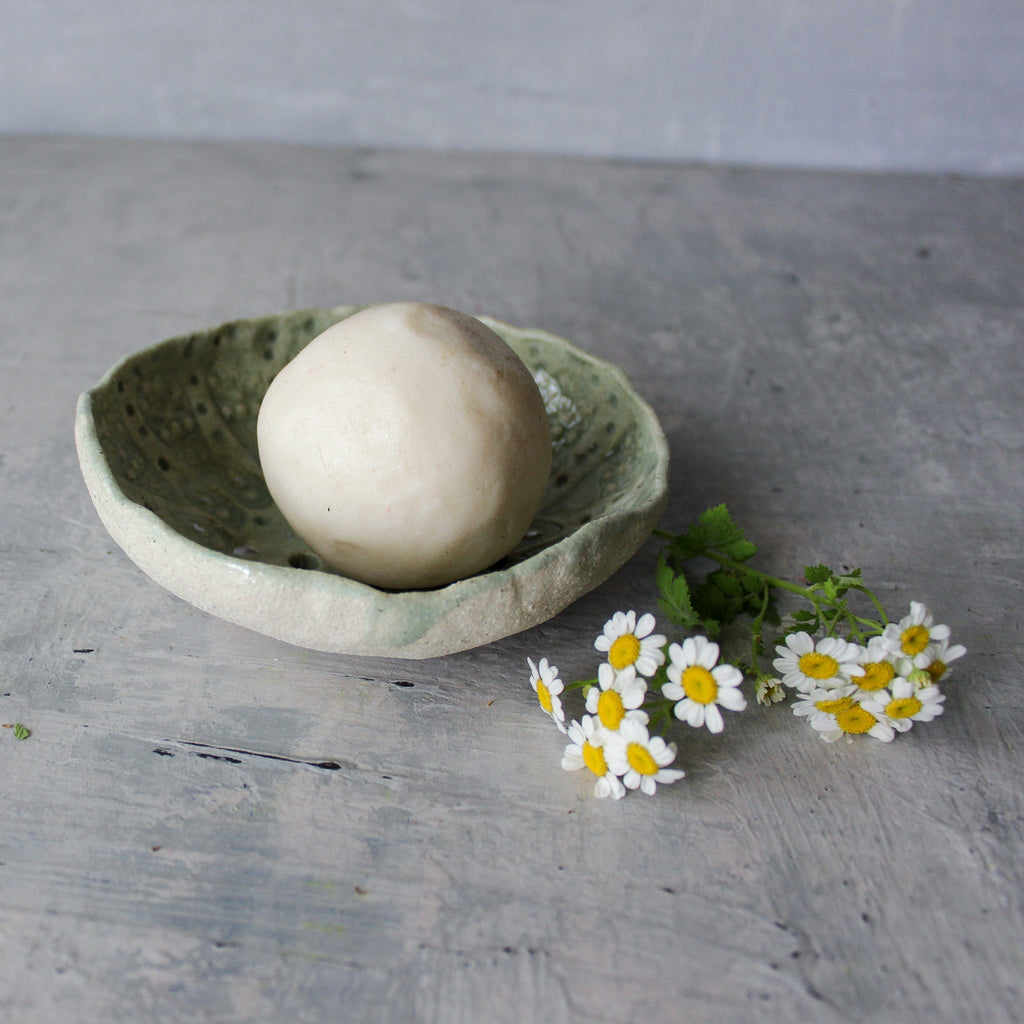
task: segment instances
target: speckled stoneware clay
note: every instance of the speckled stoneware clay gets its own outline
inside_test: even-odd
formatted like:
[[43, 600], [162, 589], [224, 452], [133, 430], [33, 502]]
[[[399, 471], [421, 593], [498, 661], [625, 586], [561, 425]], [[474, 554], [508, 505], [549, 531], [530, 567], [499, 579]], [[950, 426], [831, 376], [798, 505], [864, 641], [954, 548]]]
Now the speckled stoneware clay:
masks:
[[164, 587], [201, 609], [257, 631], [306, 648], [357, 655], [417, 658], [438, 656], [482, 645], [545, 621], [612, 574], [639, 548], [659, 518], [667, 493], [668, 449], [657, 419], [619, 369], [550, 334], [480, 318], [512, 347], [531, 371], [545, 401], [553, 443], [553, 464], [544, 503], [525, 538], [511, 554], [487, 571], [434, 590], [384, 591], [333, 573], [292, 531], [275, 507], [263, 481], [257, 452], [256, 419], [263, 395], [276, 373], [322, 330], [364, 307], [346, 306], [323, 310], [304, 310], [232, 322], [171, 339], [127, 357], [78, 400], [76, 440], [82, 472], [98, 513], [111, 535], [139, 567]]

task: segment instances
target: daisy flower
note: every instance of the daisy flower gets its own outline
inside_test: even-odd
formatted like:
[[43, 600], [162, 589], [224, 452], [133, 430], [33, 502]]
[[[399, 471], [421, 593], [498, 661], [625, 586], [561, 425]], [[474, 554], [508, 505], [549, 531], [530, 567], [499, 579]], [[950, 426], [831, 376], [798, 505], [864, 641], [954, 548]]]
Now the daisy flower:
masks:
[[638, 621], [635, 611], [617, 612], [606, 622], [602, 634], [597, 637], [594, 646], [599, 652], [607, 654], [608, 661], [617, 672], [632, 667], [639, 675], [651, 677], [665, 661], [663, 648], [666, 642], [666, 636], [653, 633], [656, 623], [654, 616], [648, 613], [641, 616]]
[[564, 691], [564, 685], [558, 674], [558, 668], [549, 664], [547, 658], [542, 658], [538, 664], [527, 658], [530, 669], [530, 683], [536, 694], [541, 707], [553, 720], [561, 732], [566, 733], [565, 715], [559, 695]]
[[773, 662], [773, 667], [781, 674], [783, 684], [802, 691], [823, 687], [834, 687], [847, 683], [851, 678], [863, 674], [857, 662], [861, 648], [838, 637], [825, 637], [816, 643], [808, 633], [802, 631], [791, 634], [785, 638], [785, 644], [776, 647], [777, 658]]
[[867, 734], [885, 742], [891, 741], [895, 734], [894, 728], [858, 702], [850, 694], [831, 699], [825, 698], [815, 702], [815, 711], [808, 715], [810, 726], [817, 731], [826, 742], [834, 742], [845, 736], [850, 738], [854, 735]]
[[854, 696], [857, 692], [856, 684], [849, 683], [835, 688], [816, 688], [808, 692], [800, 692], [801, 699], [794, 702], [790, 707], [795, 716], [807, 718], [809, 724], [813, 724], [816, 720], [823, 719], [831, 727], [832, 717], [838, 711], [846, 709], [855, 703]]
[[951, 662], [958, 659], [967, 653], [966, 648], [961, 645], [951, 645], [947, 638], [931, 644], [912, 659], [914, 669], [926, 671], [931, 684], [936, 684], [949, 674]]
[[891, 653], [913, 658], [925, 651], [930, 643], [946, 640], [950, 637], [950, 628], [946, 625], [934, 625], [932, 615], [921, 602], [911, 601], [910, 613], [897, 623], [889, 623], [881, 635]]
[[644, 701], [647, 689], [646, 681], [638, 677], [631, 666], [617, 673], [611, 664], [606, 662], [598, 667], [598, 685], [590, 687], [586, 699], [586, 710], [597, 717], [603, 727], [611, 731], [616, 731], [626, 718], [635, 718], [646, 724], [648, 717], [640, 708]]
[[706, 725], [710, 732], [719, 733], [725, 728], [719, 705], [733, 711], [742, 711], [746, 706], [746, 700], [739, 689], [743, 675], [734, 665], [717, 665], [720, 650], [718, 645], [701, 636], [686, 638], [681, 646], [674, 643], [669, 647], [670, 664], [667, 669], [669, 681], [662, 686], [662, 693], [668, 699], [675, 702], [674, 715], [697, 729]]
[[860, 649], [858, 660], [862, 674], [854, 679], [862, 697], [886, 688], [900, 673], [900, 667], [890, 653], [882, 635], [870, 638], [866, 647]]
[[942, 713], [945, 697], [934, 684], [918, 689], [909, 680], [899, 677], [894, 680], [890, 689], [881, 691], [869, 700], [864, 702], [864, 708], [884, 721], [900, 732], [907, 732], [916, 721], [930, 721]]
[[594, 795], [600, 798], [611, 797], [619, 800], [625, 793], [625, 788], [618, 776], [609, 769], [604, 750], [604, 744], [607, 733], [594, 717], [585, 715], [580, 722], [572, 721], [569, 726], [567, 732], [570, 741], [565, 748], [561, 763], [562, 768], [568, 771], [576, 771], [586, 767], [597, 779], [594, 789]]
[[686, 774], [681, 770], [668, 768], [676, 755], [675, 744], [667, 744], [660, 736], [650, 737], [646, 724], [626, 718], [618, 731], [607, 735], [604, 749], [608, 766], [612, 773], [621, 777], [626, 789], [639, 789], [647, 795], [654, 795], [658, 783], [665, 784], [676, 781]]

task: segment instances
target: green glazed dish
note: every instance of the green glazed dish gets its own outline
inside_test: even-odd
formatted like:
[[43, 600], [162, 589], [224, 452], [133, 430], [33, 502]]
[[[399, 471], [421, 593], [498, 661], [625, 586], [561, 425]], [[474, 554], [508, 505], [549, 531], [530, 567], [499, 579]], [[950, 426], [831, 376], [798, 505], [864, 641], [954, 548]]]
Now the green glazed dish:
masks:
[[170, 339], [126, 357], [78, 400], [76, 442], [83, 476], [100, 517], [112, 537], [144, 572], [184, 600], [221, 618], [302, 647], [355, 655], [415, 658], [440, 656], [488, 643], [545, 621], [606, 579], [636, 552], [660, 517], [667, 495], [668, 448], [654, 412], [635, 392], [621, 370], [548, 333], [480, 318], [512, 347], [531, 370], [544, 398], [553, 438], [553, 465], [544, 504], [522, 543], [488, 571], [435, 590], [391, 592], [356, 582], [329, 569], [294, 533], [277, 510], [264, 484], [257, 453], [256, 420], [262, 397], [276, 373], [319, 333], [363, 306], [344, 306], [284, 313], [236, 321]]

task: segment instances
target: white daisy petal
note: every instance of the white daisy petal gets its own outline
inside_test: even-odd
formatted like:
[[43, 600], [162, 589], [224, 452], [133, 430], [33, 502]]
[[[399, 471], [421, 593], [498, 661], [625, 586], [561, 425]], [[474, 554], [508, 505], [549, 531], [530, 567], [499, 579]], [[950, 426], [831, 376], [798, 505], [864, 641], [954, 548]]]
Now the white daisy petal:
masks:
[[843, 730], [834, 726], [820, 725], [812, 723], [812, 727], [818, 731], [821, 739], [826, 742], [832, 743], [837, 741], [846, 735]]
[[731, 711], [737, 712], [745, 710], [747, 703], [746, 699], [742, 693], [735, 687], [721, 687], [719, 691], [718, 704], [723, 707]]
[[643, 639], [653, 632], [656, 624], [656, 621], [653, 615], [649, 613], [644, 613], [636, 623], [635, 634], [639, 639]]
[[676, 702], [681, 701], [687, 697], [682, 686], [677, 682], [666, 682], [662, 687], [662, 693], [665, 698], [671, 701]]
[[648, 677], [653, 676], [664, 662], [663, 652], [659, 658], [657, 655], [651, 654], [641, 653], [637, 658], [634, 665], [636, 671], [641, 675]]
[[788, 660], [794, 654], [798, 655], [810, 652], [814, 649], [814, 641], [808, 633], [801, 631], [788, 635], [785, 639], [784, 645], [776, 646], [776, 652], [780, 657], [774, 664], [778, 671], [784, 671], [777, 663], [781, 660]]
[[724, 721], [717, 705], [713, 704], [709, 704], [705, 709], [705, 723], [710, 732], [714, 734], [722, 733], [724, 727]]
[[690, 726], [697, 728], [702, 727], [705, 723], [705, 714], [706, 706], [687, 698], [676, 707], [683, 707], [684, 711], [685, 719]]
[[883, 720], [879, 720], [868, 732], [869, 735], [884, 742], [891, 742], [895, 735], [894, 728]]
[[712, 668], [712, 674], [719, 686], [722, 687], [735, 688], [742, 684], [743, 677], [742, 672], [733, 665], [725, 664]]
[[693, 663], [710, 670], [715, 666], [719, 658], [720, 650], [718, 644], [709, 641], [703, 636], [693, 638], [695, 651], [695, 655]]
[[614, 776], [608, 775], [600, 777], [595, 784], [594, 791], [595, 797], [602, 798], [606, 798], [621, 799], [625, 794], [626, 790], [620, 779]]

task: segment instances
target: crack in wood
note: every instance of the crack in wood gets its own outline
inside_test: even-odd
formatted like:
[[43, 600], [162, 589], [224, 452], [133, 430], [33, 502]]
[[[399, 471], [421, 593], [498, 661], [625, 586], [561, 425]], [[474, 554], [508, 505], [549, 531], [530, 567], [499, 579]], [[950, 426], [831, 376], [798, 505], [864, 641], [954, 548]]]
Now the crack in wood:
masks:
[[385, 680], [378, 677], [352, 677], [358, 681], [373, 683], [377, 683], [386, 682], [390, 685], [402, 688], [411, 688], [417, 685], [413, 682], [408, 680], [397, 680], [389, 679]]
[[[242, 757], [249, 757], [295, 765], [320, 771], [339, 771], [346, 767], [355, 768], [353, 764], [340, 762], [336, 760], [310, 760], [283, 755], [237, 747], [228, 747], [194, 741], [178, 740], [163, 741], [172, 746], [187, 748], [196, 756], [209, 760], [221, 761], [234, 764], [244, 764]], [[166, 757], [174, 757], [174, 751], [163, 746], [153, 748], [153, 753]]]

